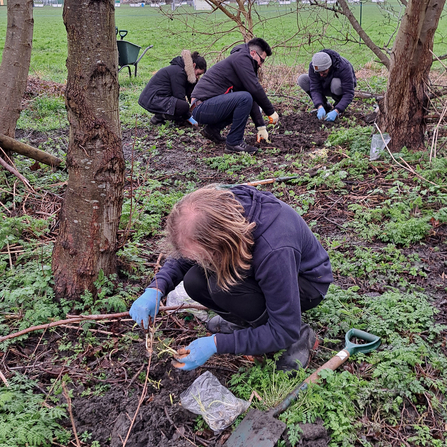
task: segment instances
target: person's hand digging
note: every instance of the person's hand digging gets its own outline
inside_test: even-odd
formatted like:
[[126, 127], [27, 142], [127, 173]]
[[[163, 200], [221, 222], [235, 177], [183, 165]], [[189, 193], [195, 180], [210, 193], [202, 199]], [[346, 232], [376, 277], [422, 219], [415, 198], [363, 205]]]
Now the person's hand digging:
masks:
[[326, 116], [326, 111], [324, 107], [320, 105], [317, 111], [317, 117], [320, 121], [321, 120]]
[[265, 126], [260, 126], [258, 127], [257, 128], [257, 142], [260, 143], [262, 139], [266, 141], [266, 142], [270, 142], [268, 138], [269, 136]]
[[335, 109], [333, 110], [326, 115], [325, 121], [331, 122], [335, 121], [338, 116], [338, 111]]
[[195, 340], [186, 347], [179, 349], [175, 358], [172, 362], [172, 365], [177, 368], [187, 371], [192, 370], [204, 364], [211, 356], [217, 352], [217, 349], [214, 335], [212, 336], [199, 338]]
[[142, 325], [144, 329], [148, 330], [149, 326], [149, 316], [153, 319], [158, 312], [160, 301], [162, 294], [159, 290], [152, 288], [147, 288], [143, 294], [133, 303], [129, 311], [131, 318], [138, 324]]

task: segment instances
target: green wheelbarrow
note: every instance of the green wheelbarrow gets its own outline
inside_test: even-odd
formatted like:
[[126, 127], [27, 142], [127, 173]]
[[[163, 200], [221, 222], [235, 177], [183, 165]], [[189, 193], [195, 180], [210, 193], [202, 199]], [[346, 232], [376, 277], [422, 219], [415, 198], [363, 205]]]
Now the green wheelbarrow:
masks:
[[[334, 370], [342, 364], [352, 355], [358, 353], [368, 353], [376, 349], [380, 346], [381, 341], [380, 337], [368, 333], [357, 329], [350, 329], [345, 336], [345, 348], [339, 352], [311, 375], [301, 384], [297, 387], [278, 405], [267, 412], [263, 412], [255, 409], [251, 409], [229, 438], [225, 444], [226, 447], [273, 447], [286, 429], [286, 424], [274, 418], [287, 409], [292, 402], [297, 399], [300, 393], [307, 389], [309, 383], [316, 383], [319, 379], [319, 372], [327, 369]], [[350, 341], [354, 338], [367, 342], [363, 344], [356, 344]]]
[[118, 30], [116, 26], [116, 33], [120, 35], [121, 39], [117, 40], [118, 52], [118, 62], [119, 68], [118, 72], [127, 67], [129, 72], [129, 77], [131, 77], [131, 66], [135, 66], [135, 78], [137, 75], [137, 66], [139, 62], [148, 50], [153, 47], [153, 45], [147, 46], [139, 58], [138, 57], [141, 47], [135, 44], [123, 39], [128, 34], [128, 30]]

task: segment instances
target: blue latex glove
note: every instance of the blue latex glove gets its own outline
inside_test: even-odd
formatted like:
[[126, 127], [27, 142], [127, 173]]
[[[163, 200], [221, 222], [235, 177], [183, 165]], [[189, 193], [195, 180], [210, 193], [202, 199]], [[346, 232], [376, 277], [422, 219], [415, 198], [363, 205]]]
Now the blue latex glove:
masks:
[[191, 116], [187, 121], [191, 123], [192, 125], [197, 126], [198, 126], [198, 122]]
[[318, 108], [317, 113], [317, 117], [319, 120], [323, 119], [326, 115], [326, 110], [325, 112], [324, 106], [323, 108], [322, 106]]
[[139, 324], [142, 324], [144, 329], [148, 329], [149, 325], [149, 316], [153, 319], [158, 312], [160, 300], [162, 296], [162, 293], [156, 289], [152, 288], [147, 288], [143, 294], [133, 303], [129, 311], [129, 313], [132, 319]]
[[335, 109], [328, 113], [325, 119], [325, 121], [327, 121], [334, 122], [338, 115], [337, 109], [336, 111]]
[[215, 335], [212, 336], [199, 338], [195, 340], [186, 347], [179, 350], [178, 353], [177, 361], [172, 363], [174, 367], [187, 371], [192, 370], [204, 364], [211, 356], [217, 352], [217, 349], [215, 341]]

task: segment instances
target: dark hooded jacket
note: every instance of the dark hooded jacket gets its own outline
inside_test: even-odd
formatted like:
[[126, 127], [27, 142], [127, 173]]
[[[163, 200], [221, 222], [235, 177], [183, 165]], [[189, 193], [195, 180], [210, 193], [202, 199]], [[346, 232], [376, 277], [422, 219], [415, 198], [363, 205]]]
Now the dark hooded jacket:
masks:
[[202, 77], [195, 87], [192, 93], [192, 97], [202, 101], [224, 94], [239, 91], [245, 91], [250, 93], [253, 98], [253, 105], [250, 115], [256, 127], [264, 126], [265, 122], [259, 109], [260, 106], [267, 116], [274, 114], [274, 109], [257, 77], [258, 65], [257, 61], [251, 57], [248, 44], [243, 44], [237, 46], [232, 49], [230, 56], [211, 67]]
[[[298, 213], [286, 204], [267, 192], [262, 192], [250, 186], [238, 186], [231, 189], [236, 198], [243, 206], [247, 220], [257, 223], [253, 233], [254, 241], [253, 255], [249, 275], [257, 281], [264, 295], [269, 319], [265, 325], [236, 331], [232, 334], [217, 334], [217, 353], [251, 354], [255, 355], [284, 349], [300, 338], [301, 316], [299, 284], [299, 277], [305, 277], [324, 295], [327, 286], [333, 279], [329, 258], [327, 253]], [[193, 264], [183, 259], [169, 259], [157, 275], [150, 287], [157, 288], [166, 294], [175, 288]]]
[[140, 95], [138, 102], [140, 106], [150, 112], [163, 114], [174, 115], [177, 98], [178, 99], [185, 101], [185, 97], [191, 98], [191, 93], [197, 82], [190, 51], [184, 50], [181, 55], [171, 60], [170, 65], [161, 69], [153, 76]]
[[320, 74], [315, 72], [311, 62], [309, 66], [310, 90], [313, 103], [316, 108], [326, 103], [326, 98], [324, 92], [330, 91], [332, 79], [337, 78], [341, 79], [341, 85], [343, 93], [340, 101], [336, 104], [336, 108], [342, 113], [352, 101], [354, 97], [354, 90], [357, 84], [354, 69], [351, 63], [336, 52], [329, 49], [324, 49], [320, 51], [327, 53], [331, 57], [332, 63], [328, 76], [324, 78], [320, 76]]

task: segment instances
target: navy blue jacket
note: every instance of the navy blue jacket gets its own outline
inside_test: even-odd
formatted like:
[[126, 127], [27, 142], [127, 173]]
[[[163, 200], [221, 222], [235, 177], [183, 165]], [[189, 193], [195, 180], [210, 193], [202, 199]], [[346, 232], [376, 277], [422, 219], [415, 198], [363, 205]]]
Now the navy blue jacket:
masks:
[[244, 44], [234, 47], [231, 52], [230, 56], [211, 67], [201, 78], [195, 87], [191, 96], [201, 101], [224, 94], [229, 91], [245, 91], [250, 93], [253, 98], [253, 105], [250, 114], [253, 121], [256, 127], [264, 126], [265, 122], [259, 110], [260, 106], [267, 116], [274, 114], [274, 109], [263, 88], [260, 84], [257, 77], [258, 65], [257, 61], [251, 57], [248, 44]]
[[138, 104], [146, 110], [152, 113], [159, 113], [163, 114], [174, 115], [176, 103], [176, 99], [186, 101], [185, 97], [191, 98], [190, 96], [195, 84], [188, 82], [188, 75], [185, 70], [185, 64], [182, 56], [178, 56], [171, 60], [170, 65], [159, 70], [150, 80], [139, 97]]
[[[249, 275], [254, 277], [264, 294], [269, 318], [266, 324], [258, 327], [239, 330], [231, 334], [217, 334], [217, 353], [249, 354], [254, 355], [276, 351], [286, 348], [299, 339], [301, 324], [301, 314], [298, 275], [312, 282], [318, 290], [321, 284], [322, 290], [334, 280], [328, 255], [299, 214], [288, 205], [267, 192], [262, 192], [250, 186], [238, 186], [230, 189], [244, 208], [247, 220], [257, 223], [253, 233], [254, 241], [253, 257]], [[193, 264], [183, 259], [168, 259], [149, 287], [156, 287], [166, 294], [173, 290]]]
[[341, 56], [335, 51], [328, 49], [324, 49], [320, 51], [327, 53], [331, 57], [332, 63], [328, 76], [325, 78], [321, 77], [320, 74], [315, 72], [311, 62], [309, 66], [310, 90], [311, 95], [315, 108], [326, 103], [326, 98], [324, 92], [330, 91], [331, 82], [333, 78], [339, 78], [341, 81], [342, 93], [343, 91], [342, 97], [336, 106], [339, 112], [343, 112], [353, 100], [354, 96], [354, 90], [357, 84], [355, 74], [353, 67], [349, 61]]

